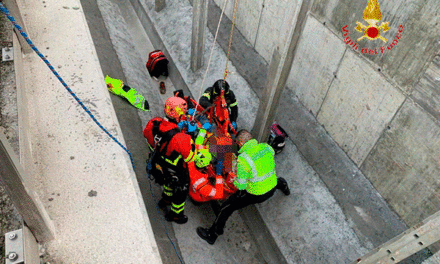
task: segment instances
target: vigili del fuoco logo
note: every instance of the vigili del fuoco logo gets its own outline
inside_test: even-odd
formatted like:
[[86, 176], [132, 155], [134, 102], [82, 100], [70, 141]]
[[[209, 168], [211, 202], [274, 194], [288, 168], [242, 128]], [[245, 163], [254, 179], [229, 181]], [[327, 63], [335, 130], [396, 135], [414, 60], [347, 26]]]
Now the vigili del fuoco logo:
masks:
[[[383, 41], [384, 43], [388, 43], [388, 39], [381, 34], [390, 31], [389, 22], [382, 22], [379, 27], [377, 24], [382, 18], [382, 12], [381, 12], [378, 0], [368, 0], [368, 4], [363, 13], [363, 18], [369, 25], [365, 25], [361, 22], [356, 21], [357, 25], [354, 29], [364, 34], [356, 40], [358, 41], [354, 41], [348, 36], [350, 32], [348, 31], [349, 26], [345, 25], [342, 29], [343, 34], [345, 38], [344, 42], [355, 50], [358, 50], [359, 48], [358, 42], [367, 39], [371, 41], [374, 41], [378, 39]], [[381, 46], [379, 49], [380, 53], [384, 53], [386, 50], [390, 50], [397, 45], [399, 41], [402, 37], [403, 27], [404, 26], [400, 25], [397, 33], [394, 40], [390, 43], [386, 44], [386, 46]], [[375, 55], [379, 53], [377, 48], [372, 49], [366, 48], [362, 48], [360, 53], [371, 55]]]

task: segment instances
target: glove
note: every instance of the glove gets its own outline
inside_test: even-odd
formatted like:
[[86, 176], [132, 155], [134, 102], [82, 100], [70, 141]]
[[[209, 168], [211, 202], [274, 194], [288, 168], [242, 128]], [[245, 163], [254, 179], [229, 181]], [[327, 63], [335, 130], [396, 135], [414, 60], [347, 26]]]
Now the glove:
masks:
[[198, 128], [197, 124], [194, 122], [187, 122], [188, 126], [188, 132], [190, 133], [195, 132]]
[[234, 121], [231, 123], [235, 131], [236, 129], [237, 131], [237, 125], [235, 121]]
[[212, 128], [212, 126], [209, 122], [205, 122], [207, 123], [203, 124], [203, 129], [207, 130], [207, 131], [211, 132]]
[[194, 108], [189, 108], [191, 109], [188, 109], [187, 113], [189, 114], [187, 115], [192, 115], [196, 112]]
[[189, 122], [187, 121], [182, 121], [178, 123], [178, 126], [180, 130], [185, 129], [183, 128], [187, 127]]

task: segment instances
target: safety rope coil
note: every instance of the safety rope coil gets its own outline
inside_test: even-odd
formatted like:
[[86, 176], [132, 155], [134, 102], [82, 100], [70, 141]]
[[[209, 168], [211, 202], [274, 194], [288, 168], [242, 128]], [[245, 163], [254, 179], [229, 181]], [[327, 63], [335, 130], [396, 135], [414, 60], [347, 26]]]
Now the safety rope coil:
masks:
[[11, 16], [7, 8], [0, 1], [0, 11], [4, 13], [14, 26], [20, 33], [24, 37], [26, 41], [29, 45], [46, 64], [49, 68], [62, 84], [70, 94], [90, 117], [98, 126], [100, 128], [114, 141], [125, 151], [127, 152], [129, 156], [134, 170], [135, 168], [134, 161], [132, 155], [128, 149], [123, 145], [109, 132], [102, 126], [90, 111], [76, 95], [64, 81], [62, 78], [46, 58], [38, 49], [33, 43], [26, 33], [25, 33], [20, 25], [16, 23], [15, 18]]
[[229, 38], [228, 50], [227, 54], [226, 63], [224, 74], [224, 78], [223, 78], [225, 81], [228, 74], [228, 64], [230, 55], [231, 45], [232, 47], [233, 32], [234, 32], [236, 16], [238, 4], [239, 0], [236, 0], [235, 3], [233, 17], [232, 23], [231, 30]]

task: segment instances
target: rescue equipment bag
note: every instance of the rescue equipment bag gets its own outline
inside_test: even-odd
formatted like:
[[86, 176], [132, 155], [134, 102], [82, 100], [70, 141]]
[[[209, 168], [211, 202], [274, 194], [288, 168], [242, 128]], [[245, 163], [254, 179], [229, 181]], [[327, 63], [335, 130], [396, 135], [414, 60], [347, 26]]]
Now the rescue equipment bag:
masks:
[[276, 122], [272, 124], [271, 128], [271, 132], [269, 136], [268, 143], [274, 150], [276, 155], [277, 154], [278, 154], [282, 152], [282, 151], [285, 146], [285, 140], [288, 136], [284, 129], [277, 123]]
[[156, 50], [149, 53], [149, 57], [147, 63], [146, 62], [146, 67], [151, 77], [155, 77], [157, 78], [162, 75], [167, 77], [168, 75], [168, 64], [169, 62], [167, 58], [164, 53], [160, 50]]
[[157, 184], [162, 185], [168, 180], [171, 176], [165, 163], [162, 157], [165, 153], [169, 143], [171, 140], [179, 131], [178, 129], [173, 129], [168, 131], [164, 133], [160, 132], [159, 127], [161, 123], [160, 121], [154, 121], [153, 126], [153, 135], [156, 142], [156, 145], [153, 151], [149, 155], [149, 159], [147, 160], [147, 164], [146, 171], [149, 176], [150, 180], [154, 180]]

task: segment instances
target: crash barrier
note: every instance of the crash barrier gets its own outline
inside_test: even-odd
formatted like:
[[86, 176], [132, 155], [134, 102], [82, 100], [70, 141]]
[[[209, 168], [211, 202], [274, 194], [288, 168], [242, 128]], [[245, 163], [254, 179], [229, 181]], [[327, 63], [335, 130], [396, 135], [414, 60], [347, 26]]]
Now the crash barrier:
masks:
[[135, 169], [134, 161], [132, 155], [128, 149], [121, 143], [106, 129], [100, 123], [91, 112], [70, 88], [46, 58], [38, 49], [33, 43], [26, 33], [25, 33], [20, 25], [16, 22], [14, 17], [9, 13], [8, 9], [4, 6], [2, 2], [0, 2], [0, 11], [6, 15], [7, 17], [24, 38], [29, 45], [46, 64], [49, 68], [62, 84], [70, 94], [97, 125], [114, 141], [129, 155], [133, 170]]

